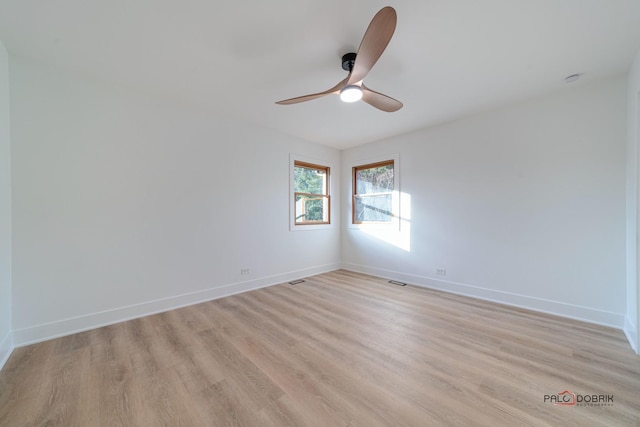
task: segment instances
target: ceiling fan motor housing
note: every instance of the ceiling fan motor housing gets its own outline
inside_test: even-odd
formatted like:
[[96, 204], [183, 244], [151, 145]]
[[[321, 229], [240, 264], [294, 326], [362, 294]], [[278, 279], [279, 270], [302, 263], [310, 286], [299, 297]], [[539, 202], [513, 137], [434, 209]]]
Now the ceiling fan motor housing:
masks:
[[356, 53], [352, 52], [350, 52], [342, 56], [342, 66], [343, 70], [350, 72], [353, 70], [354, 65], [356, 57]]

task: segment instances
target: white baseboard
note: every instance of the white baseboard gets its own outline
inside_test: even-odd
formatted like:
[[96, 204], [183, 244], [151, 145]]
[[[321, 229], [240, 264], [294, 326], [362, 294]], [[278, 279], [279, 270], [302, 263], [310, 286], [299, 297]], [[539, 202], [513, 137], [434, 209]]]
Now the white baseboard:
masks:
[[476, 298], [532, 310], [616, 328], [622, 330], [624, 323], [624, 314], [610, 312], [548, 300], [463, 284], [447, 281], [433, 279], [421, 276], [350, 263], [343, 263], [342, 268], [348, 270], [372, 275], [437, 290]]
[[623, 330], [632, 348], [636, 353], [640, 355], [640, 350], [638, 347], [637, 337], [638, 337], [636, 326], [633, 323], [628, 317], [625, 317], [625, 322]]
[[336, 263], [281, 274], [248, 281], [235, 283], [192, 293], [180, 295], [133, 305], [42, 324], [13, 331], [13, 345], [19, 347], [109, 325], [186, 306], [221, 298], [232, 295], [314, 275], [336, 270], [341, 266]]
[[4, 338], [0, 341], [0, 371], [4, 366], [8, 360], [14, 348], [13, 339], [13, 332], [9, 331]]

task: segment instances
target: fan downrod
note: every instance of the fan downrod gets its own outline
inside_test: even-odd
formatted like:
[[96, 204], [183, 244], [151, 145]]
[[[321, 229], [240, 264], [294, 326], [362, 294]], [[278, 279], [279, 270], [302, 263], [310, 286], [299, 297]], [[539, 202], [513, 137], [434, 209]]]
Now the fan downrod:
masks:
[[352, 52], [350, 52], [342, 56], [342, 69], [350, 73], [353, 69], [356, 57], [356, 53]]

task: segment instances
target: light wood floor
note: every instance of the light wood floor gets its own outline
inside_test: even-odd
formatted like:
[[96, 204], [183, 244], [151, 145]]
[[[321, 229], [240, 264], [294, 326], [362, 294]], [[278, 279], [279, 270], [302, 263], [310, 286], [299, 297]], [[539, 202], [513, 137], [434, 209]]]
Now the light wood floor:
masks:
[[[315, 276], [298, 285], [279, 285], [16, 349], [0, 374], [0, 425], [5, 426], [351, 426], [613, 426], [640, 425], [640, 358], [632, 352], [621, 331], [410, 286], [398, 287], [378, 278], [342, 271]], [[559, 406], [544, 401], [544, 397], [566, 390], [583, 395], [613, 395], [613, 406]]]

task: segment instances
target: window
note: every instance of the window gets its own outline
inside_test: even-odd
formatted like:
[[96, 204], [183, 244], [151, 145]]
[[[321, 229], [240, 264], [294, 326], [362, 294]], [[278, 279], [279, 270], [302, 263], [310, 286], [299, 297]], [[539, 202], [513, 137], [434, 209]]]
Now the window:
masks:
[[353, 167], [353, 189], [352, 220], [353, 224], [374, 223], [391, 223], [394, 219], [394, 200], [393, 193], [395, 188], [394, 183], [394, 159], [380, 162]]
[[293, 207], [294, 225], [330, 224], [330, 202], [329, 185], [330, 167], [294, 160], [293, 183]]

